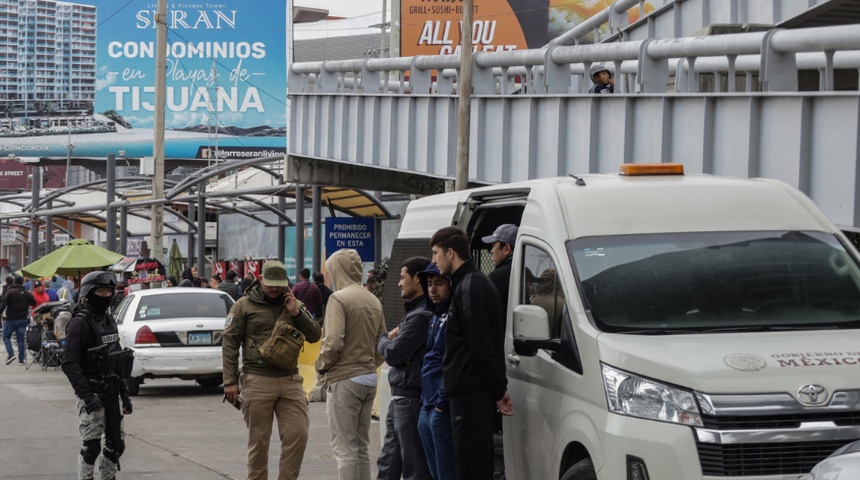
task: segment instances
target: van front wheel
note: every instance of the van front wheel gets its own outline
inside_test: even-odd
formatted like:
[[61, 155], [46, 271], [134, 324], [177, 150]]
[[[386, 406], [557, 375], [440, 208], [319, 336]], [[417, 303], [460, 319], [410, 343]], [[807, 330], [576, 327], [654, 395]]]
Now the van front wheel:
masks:
[[589, 457], [578, 462], [571, 467], [562, 475], [561, 480], [597, 480], [596, 472], [595, 472], [592, 460]]

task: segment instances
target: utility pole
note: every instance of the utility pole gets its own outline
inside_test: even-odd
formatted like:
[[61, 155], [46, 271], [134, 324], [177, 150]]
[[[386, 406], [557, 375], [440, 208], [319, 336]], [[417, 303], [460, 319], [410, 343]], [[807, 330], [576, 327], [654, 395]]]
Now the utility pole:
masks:
[[72, 142], [72, 128], [70, 122], [67, 126], [68, 126], [68, 140], [65, 146], [67, 150], [66, 168], [65, 177], [65, 182], [64, 187], [68, 187], [70, 180], [70, 164], [71, 156], [75, 146]]
[[382, 0], [382, 8], [381, 31], [380, 50], [378, 58], [386, 58], [386, 55], [384, 54], [385, 48], [386, 19], [387, 17], [387, 0]]
[[399, 21], [395, 23], [394, 18], [400, 18], [401, 1], [392, 1], [391, 6], [389, 33], [389, 57], [400, 57], [400, 36], [401, 26]]
[[106, 179], [107, 181], [105, 189], [106, 193], [106, 203], [107, 207], [106, 214], [106, 245], [107, 249], [116, 252], [116, 208], [110, 205], [116, 200], [115, 188], [116, 176], [116, 159], [115, 154], [107, 154], [106, 165]]
[[28, 264], [38, 260], [39, 231], [38, 220], [36, 214], [38, 209], [42, 183], [42, 167], [38, 166], [34, 166], [32, 170], [31, 179], [31, 218], [30, 241], [30, 246], [28, 254]]
[[470, 134], [470, 120], [472, 85], [472, 44], [473, 0], [463, 0], [463, 17], [461, 31], [461, 50], [460, 69], [458, 81], [458, 94], [459, 94], [456, 171], [455, 186], [456, 190], [468, 189]]
[[[156, 30], [157, 42], [155, 83], [154, 140], [153, 152], [154, 160], [154, 172], [152, 190], [152, 200], [158, 200], [164, 198], [165, 164], [164, 133], [165, 123], [166, 81], [167, 5], [166, 0], [158, 0], [156, 20]], [[151, 206], [151, 226], [150, 257], [163, 261], [163, 204], [157, 203]]]

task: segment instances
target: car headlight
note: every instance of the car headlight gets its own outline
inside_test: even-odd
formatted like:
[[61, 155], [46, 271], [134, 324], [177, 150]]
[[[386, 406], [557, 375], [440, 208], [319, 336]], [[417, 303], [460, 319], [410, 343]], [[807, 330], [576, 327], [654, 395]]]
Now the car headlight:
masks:
[[695, 426], [702, 426], [701, 416], [693, 394], [690, 392], [678, 389], [604, 365], [602, 367], [605, 390], [610, 411], [616, 413], [649, 419]]

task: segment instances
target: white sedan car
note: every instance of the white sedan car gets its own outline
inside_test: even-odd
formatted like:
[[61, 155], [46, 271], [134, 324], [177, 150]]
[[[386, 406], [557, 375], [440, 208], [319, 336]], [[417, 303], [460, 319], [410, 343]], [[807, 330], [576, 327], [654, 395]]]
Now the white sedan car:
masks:
[[121, 346], [134, 349], [133, 369], [127, 383], [130, 395], [137, 395], [144, 379], [174, 377], [187, 380], [194, 380], [203, 387], [216, 387], [222, 383], [222, 340], [225, 321], [229, 311], [234, 302], [228, 294], [219, 290], [203, 288], [162, 288], [136, 291], [130, 294], [120, 303], [115, 314], [118, 326]]
[[855, 480], [860, 479], [860, 441], [856, 441], [842, 447], [816, 465], [809, 474], [799, 477], [799, 480]]

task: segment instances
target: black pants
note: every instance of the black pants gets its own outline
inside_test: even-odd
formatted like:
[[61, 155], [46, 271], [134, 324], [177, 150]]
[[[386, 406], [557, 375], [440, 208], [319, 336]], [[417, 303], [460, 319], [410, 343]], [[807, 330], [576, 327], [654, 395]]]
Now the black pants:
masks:
[[456, 473], [458, 479], [481, 480], [492, 480], [494, 475], [494, 447], [493, 442], [495, 403], [487, 391], [482, 390], [449, 397], [454, 447]]

